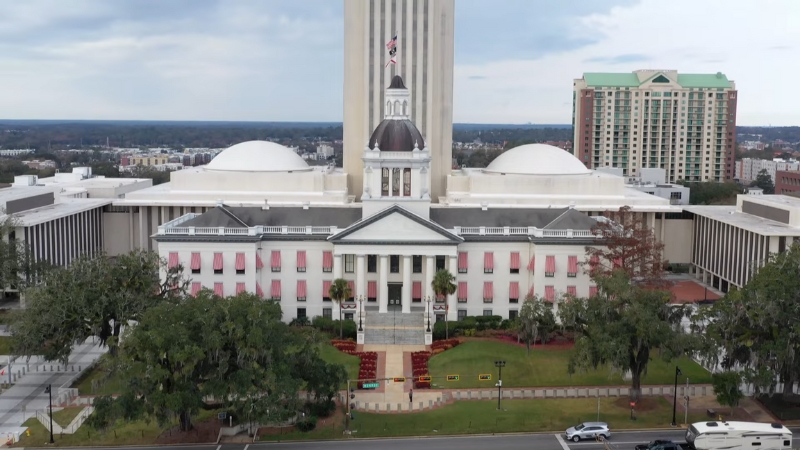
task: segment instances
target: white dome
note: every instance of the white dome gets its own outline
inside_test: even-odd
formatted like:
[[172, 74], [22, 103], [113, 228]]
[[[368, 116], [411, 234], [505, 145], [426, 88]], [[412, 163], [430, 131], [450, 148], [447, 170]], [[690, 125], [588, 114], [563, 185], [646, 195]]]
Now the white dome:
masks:
[[220, 171], [265, 172], [307, 171], [312, 169], [297, 153], [282, 145], [267, 141], [247, 141], [232, 146], [223, 151], [218, 155], [206, 166], [206, 170]]
[[483, 171], [489, 173], [508, 174], [531, 175], [584, 175], [592, 173], [581, 161], [567, 151], [554, 146], [543, 144], [526, 144], [506, 151], [492, 161]]

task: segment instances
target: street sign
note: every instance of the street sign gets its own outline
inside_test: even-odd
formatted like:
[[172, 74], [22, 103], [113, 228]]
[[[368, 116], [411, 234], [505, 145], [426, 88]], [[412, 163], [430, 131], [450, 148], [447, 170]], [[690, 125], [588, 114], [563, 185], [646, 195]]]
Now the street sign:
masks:
[[374, 389], [379, 387], [381, 383], [377, 382], [373, 382], [371, 383], [363, 383], [362, 387], [365, 389]]
[[432, 379], [432, 377], [430, 376], [420, 376], [419, 379], [420, 382], [430, 382]]
[[218, 413], [218, 419], [222, 420], [226, 419], [227, 413], [225, 412], [220, 412], [222, 413]]
[[479, 380], [482, 381], [490, 381], [492, 377], [491, 374], [480, 374], [479, 376]]
[[392, 380], [397, 383], [401, 383], [406, 381], [406, 378], [404, 377], [396, 377]]
[[459, 381], [459, 375], [447, 375], [447, 381]]

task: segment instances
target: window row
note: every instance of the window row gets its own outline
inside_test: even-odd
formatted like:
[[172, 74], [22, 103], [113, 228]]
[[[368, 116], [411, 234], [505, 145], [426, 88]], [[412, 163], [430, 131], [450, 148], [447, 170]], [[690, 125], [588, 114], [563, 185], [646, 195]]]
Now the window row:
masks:
[[[545, 267], [544, 269], [546, 277], [554, 277], [556, 272], [557, 265], [555, 255], [548, 255], [545, 259]], [[578, 256], [574, 255], [570, 255], [567, 259], [567, 277], [576, 277], [578, 272]], [[484, 273], [489, 274], [494, 273], [494, 252], [484, 252]], [[510, 273], [515, 274], [520, 272], [520, 252], [510, 252]], [[458, 273], [463, 274], [468, 272], [468, 252], [459, 252], [458, 257]], [[535, 272], [535, 256], [532, 256], [526, 269], [531, 272]]]

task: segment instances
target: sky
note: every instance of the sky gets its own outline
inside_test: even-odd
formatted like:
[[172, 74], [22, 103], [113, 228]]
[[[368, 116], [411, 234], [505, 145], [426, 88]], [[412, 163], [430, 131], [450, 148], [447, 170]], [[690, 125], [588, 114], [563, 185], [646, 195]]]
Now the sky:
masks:
[[[343, 108], [343, 0], [0, 0], [0, 118], [11, 119], [292, 121], [341, 121]], [[800, 5], [797, 0], [602, 0], [455, 0], [454, 123], [571, 123], [573, 80], [586, 72], [628, 72], [640, 69], [671, 69], [686, 73], [724, 73], [737, 84], [739, 125], [800, 126], [800, 103], [793, 88], [800, 65]]]

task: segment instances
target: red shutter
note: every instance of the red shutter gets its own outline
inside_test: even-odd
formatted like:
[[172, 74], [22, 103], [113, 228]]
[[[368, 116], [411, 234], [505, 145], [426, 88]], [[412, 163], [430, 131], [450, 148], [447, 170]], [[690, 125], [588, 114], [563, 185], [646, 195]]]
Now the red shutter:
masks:
[[173, 268], [179, 265], [179, 256], [177, 252], [170, 252], [169, 255], [168, 264], [168, 268]]
[[370, 298], [377, 298], [377, 282], [375, 281], [368, 281], [368, 292], [367, 297]]
[[421, 299], [422, 297], [422, 282], [420, 281], [415, 281], [413, 282], [412, 283], [412, 299]]
[[224, 295], [224, 290], [223, 283], [214, 283], [214, 292], [216, 296], [223, 297]]
[[546, 263], [545, 272], [549, 274], [554, 274], [556, 269], [555, 256], [551, 255], [547, 255], [549, 256], [546, 256]]
[[350, 291], [350, 295], [348, 299], [348, 300], [354, 298], [356, 294], [355, 289], [354, 281], [351, 280], [347, 282]]
[[493, 253], [491, 252], [485, 252], [484, 257], [484, 269], [487, 270], [493, 270]]
[[520, 253], [518, 252], [511, 252], [510, 269], [514, 269], [519, 270], [520, 268]]
[[297, 283], [297, 297], [300, 298], [305, 298], [307, 295], [307, 289], [306, 280], [298, 280]]
[[589, 289], [589, 297], [594, 297], [597, 295], [598, 291], [598, 290], [597, 286], [590, 286]]
[[246, 292], [245, 283], [239, 282], [237, 283], [236, 284], [236, 293], [237, 295], [241, 293]]
[[276, 299], [280, 299], [281, 297], [281, 281], [279, 280], [272, 280], [271, 287], [271, 298]]
[[615, 258], [613, 261], [614, 268], [621, 268], [622, 266], [622, 259], [620, 258]]
[[535, 295], [534, 289], [534, 285], [531, 285], [529, 289], [529, 291], [528, 295], [532, 297]]
[[256, 282], [256, 293], [258, 297], [263, 298], [264, 296], [264, 292], [260, 285], [260, 283]]
[[325, 297], [330, 297], [329, 293], [332, 283], [333, 282], [329, 280], [325, 280], [324, 282], [323, 280], [323, 291], [322, 296]]
[[259, 269], [263, 268], [264, 266], [260, 253], [257, 252], [256, 255], [256, 268]]
[[459, 252], [458, 255], [458, 270], [461, 271], [466, 271], [468, 267], [468, 253], [466, 252]]
[[489, 281], [485, 282], [484, 283], [483, 295], [484, 301], [492, 301], [493, 299], [493, 282]]
[[513, 282], [510, 282], [509, 291], [509, 298], [512, 299], [519, 299], [519, 282], [515, 281], [511, 281]]
[[237, 253], [236, 255], [235, 266], [235, 270], [240, 271], [246, 270], [245, 269], [245, 254], [243, 253]]
[[191, 258], [191, 270], [200, 270], [201, 268], [201, 254], [199, 253], [192, 253]]
[[306, 251], [302, 250], [298, 250], [297, 253], [297, 268], [300, 269], [306, 269]]
[[468, 287], [467, 282], [458, 282], [458, 300], [461, 301], [466, 301], [467, 299], [468, 291]]
[[202, 288], [202, 286], [200, 282], [193, 282], [192, 285], [191, 290], [191, 294], [192, 296], [196, 296], [200, 291]]
[[551, 302], [551, 303], [555, 301], [555, 293], [554, 286], [546, 286], [545, 289], [545, 299], [547, 302]]
[[332, 269], [333, 265], [333, 257], [332, 252], [328, 251], [324, 251], [323, 254], [323, 269]]
[[577, 274], [578, 270], [578, 261], [577, 256], [569, 256], [568, 259], [568, 274], [573, 275]]
[[527, 268], [529, 272], [534, 272], [535, 264], [535, 255], [531, 257], [531, 258]]
[[567, 286], [567, 294], [573, 297], [577, 297], [577, 291], [576, 286]]
[[271, 253], [271, 268], [280, 270], [281, 266], [281, 252], [278, 250], [273, 250]]
[[215, 253], [214, 256], [213, 265], [213, 269], [216, 270], [223, 270], [223, 254], [221, 253]]

